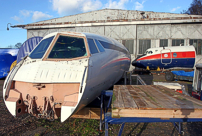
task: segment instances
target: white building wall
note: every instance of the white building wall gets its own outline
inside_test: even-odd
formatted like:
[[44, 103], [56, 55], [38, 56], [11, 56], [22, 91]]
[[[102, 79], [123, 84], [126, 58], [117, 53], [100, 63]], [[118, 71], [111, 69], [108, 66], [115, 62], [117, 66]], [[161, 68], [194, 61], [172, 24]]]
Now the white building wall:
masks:
[[[184, 45], [189, 45], [189, 40], [192, 39], [202, 39], [202, 24], [157, 24], [153, 25], [127, 25], [107, 26], [98, 26], [82, 27], [62, 28], [46, 29], [42, 29], [28, 30], [27, 33], [27, 38], [30, 38], [35, 36], [39, 36], [43, 37], [48, 34], [54, 32], [74, 31], [79, 32], [85, 32], [94, 33], [107, 36], [107, 37], [111, 37], [119, 41], [120, 42], [122, 42], [122, 40], [134, 40], [134, 53], [132, 56], [133, 60], [138, 54], [139, 50], [139, 39], [150, 39], [151, 41], [151, 46], [152, 48], [161, 46], [160, 45], [160, 39], [168, 39], [168, 46], [172, 46], [172, 39], [184, 39]], [[197, 55], [197, 59], [196, 62], [198, 63], [202, 63], [202, 55]]]
[[55, 32], [60, 32], [71, 31], [75, 32], [75, 28], [56, 28], [54, 29], [46, 29], [32, 30], [28, 30], [27, 33], [27, 39], [31, 38], [32, 37], [38, 36], [43, 37], [47, 35], [48, 34]]

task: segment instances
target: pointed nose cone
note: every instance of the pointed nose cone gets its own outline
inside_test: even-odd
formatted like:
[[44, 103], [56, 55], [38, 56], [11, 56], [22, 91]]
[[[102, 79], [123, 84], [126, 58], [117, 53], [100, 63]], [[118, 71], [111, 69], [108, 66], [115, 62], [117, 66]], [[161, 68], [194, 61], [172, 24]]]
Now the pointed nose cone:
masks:
[[135, 59], [132, 63], [133, 66], [137, 66], [137, 61]]

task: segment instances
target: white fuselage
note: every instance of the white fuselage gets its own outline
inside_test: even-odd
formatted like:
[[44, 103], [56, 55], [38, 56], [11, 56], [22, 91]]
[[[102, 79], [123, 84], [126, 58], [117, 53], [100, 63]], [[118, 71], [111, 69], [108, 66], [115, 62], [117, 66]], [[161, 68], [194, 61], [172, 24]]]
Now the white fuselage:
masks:
[[167, 47], [151, 48], [147, 49], [145, 53], [141, 56], [137, 57], [132, 63], [132, 65], [140, 68], [144, 68], [155, 69], [159, 68], [164, 69], [168, 69], [187, 68], [193, 68], [195, 64], [195, 59], [196, 55], [195, 48], [194, 46], [177, 46], [173, 47]]
[[[50, 118], [51, 115], [56, 117], [61, 116], [61, 121], [63, 122], [73, 114], [88, 104], [101, 94], [101, 91], [107, 89], [112, 86], [122, 77], [123, 73], [129, 69], [130, 63], [130, 55], [126, 48], [115, 40], [94, 34], [84, 33], [69, 33], [54, 33], [46, 36], [44, 39], [55, 36], [52, 41], [44, 53], [41, 58], [34, 58], [32, 54], [17, 65], [10, 73], [5, 81], [3, 91], [3, 96], [7, 107], [12, 115], [17, 116], [27, 112], [39, 116], [44, 116]], [[73, 58], [57, 57], [62, 54], [67, 55], [71, 52], [62, 52], [66, 49], [73, 49], [74, 55], [79, 51], [85, 49], [86, 53]], [[58, 41], [60, 37], [74, 37], [75, 39], [67, 40], [67, 44], [61, 42], [65, 40]], [[76, 44], [80, 40], [85, 42], [85, 46], [79, 49], [80, 45]], [[75, 47], [64, 48], [64, 45], [68, 46], [71, 44], [75, 44]], [[61, 44], [62, 49], [55, 48], [56, 44]], [[91, 46], [93, 40], [96, 48], [96, 49]], [[53, 55], [50, 57], [51, 52]], [[36, 48], [33, 50], [37, 50], [37, 46]], [[52, 53], [53, 49], [55, 53]]]

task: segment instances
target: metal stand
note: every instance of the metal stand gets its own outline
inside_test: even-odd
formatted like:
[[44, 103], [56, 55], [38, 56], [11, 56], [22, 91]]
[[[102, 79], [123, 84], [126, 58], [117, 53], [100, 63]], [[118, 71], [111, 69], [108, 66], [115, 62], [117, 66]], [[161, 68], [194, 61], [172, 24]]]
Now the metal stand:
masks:
[[[122, 123], [120, 128], [119, 131], [118, 136], [121, 136], [123, 130], [125, 125], [125, 123]], [[105, 133], [105, 135], [106, 135], [106, 134]]]
[[[103, 92], [102, 90], [101, 97], [101, 102], [100, 109], [101, 107], [100, 114], [100, 132], [102, 130], [102, 126], [104, 122], [105, 124], [105, 135], [107, 130], [107, 135], [108, 133], [108, 122], [106, 125], [105, 120], [105, 115], [107, 112], [110, 106], [113, 94], [113, 90], [104, 90]], [[106, 97], [110, 97], [106, 108], [104, 105], [105, 103], [104, 102], [104, 98]], [[104, 119], [102, 122], [102, 111], [104, 114]]]
[[178, 126], [176, 122], [173, 122], [174, 126], [178, 131], [179, 135], [183, 135], [184, 133], [182, 130], [181, 123], [180, 121]]
[[132, 78], [131, 80], [132, 71], [125, 71], [124, 76], [124, 85], [128, 84], [127, 83], [127, 75], [129, 72], [129, 76], [130, 86], [132, 83]]
[[131, 76], [136, 77], [136, 85], [139, 85], [140, 82], [141, 85], [145, 85], [147, 84], [143, 81], [145, 80], [142, 80], [140, 76], [136, 74], [135, 75], [131, 75]]
[[[102, 130], [102, 125], [105, 124], [105, 136], [108, 136], [108, 125], [111, 124], [121, 124], [120, 130], [119, 131], [118, 136], [121, 136], [122, 132], [123, 132], [124, 126], [126, 122], [129, 123], [143, 123], [160, 122], [171, 122], [175, 125], [174, 126], [178, 131], [179, 135], [183, 135], [185, 133], [182, 130], [181, 122], [197, 122], [202, 121], [202, 119], [200, 118], [172, 118], [168, 119], [154, 118], [150, 118], [132, 117], [128, 117], [112, 118], [111, 113], [112, 112], [107, 112], [110, 107], [111, 101], [112, 101], [113, 91], [111, 90], [105, 90], [107, 91], [102, 91], [101, 99], [101, 103], [100, 108], [101, 106], [100, 119], [100, 130]], [[105, 96], [110, 97], [108, 102], [106, 107], [105, 104]], [[104, 114], [104, 118], [102, 121], [102, 111]]]

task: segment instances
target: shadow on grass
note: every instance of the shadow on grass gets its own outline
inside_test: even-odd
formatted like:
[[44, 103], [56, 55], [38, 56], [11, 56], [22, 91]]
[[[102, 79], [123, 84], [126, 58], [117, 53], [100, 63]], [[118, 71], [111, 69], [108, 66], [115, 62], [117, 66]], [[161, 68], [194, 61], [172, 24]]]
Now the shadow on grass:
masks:
[[197, 136], [202, 134], [202, 128], [201, 130], [202, 124], [202, 122], [188, 122], [187, 125], [187, 130], [189, 133], [190, 134], [193, 136]]
[[[135, 135], [140, 136], [144, 130], [145, 130], [149, 123], [144, 123], [144, 124], [138, 133], [138, 134]], [[135, 131], [140, 124], [141, 123], [137, 123], [135, 127], [131, 130], [129, 134], [127, 134], [128, 136], [132, 135], [133, 131]]]

